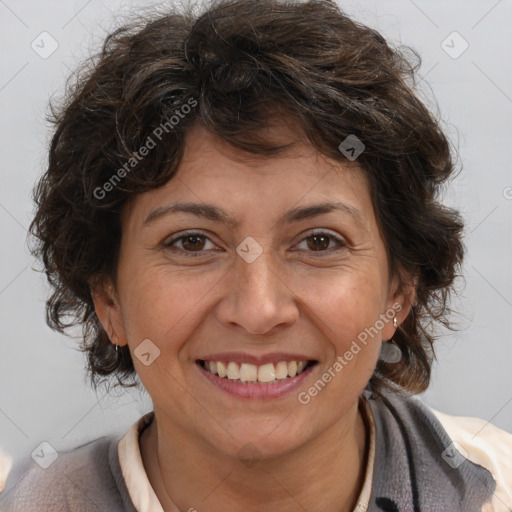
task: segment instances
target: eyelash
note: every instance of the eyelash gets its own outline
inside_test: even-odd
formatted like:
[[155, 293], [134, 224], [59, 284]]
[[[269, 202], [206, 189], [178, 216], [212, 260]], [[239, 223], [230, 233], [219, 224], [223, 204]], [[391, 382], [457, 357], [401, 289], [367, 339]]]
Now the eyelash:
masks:
[[[173, 250], [177, 250], [183, 253], [188, 257], [198, 257], [203, 253], [208, 252], [207, 250], [197, 251], [187, 251], [183, 249], [176, 249], [173, 245], [177, 242], [193, 236], [197, 236], [205, 239], [211, 241], [207, 236], [200, 232], [196, 231], [189, 231], [191, 232], [186, 232], [175, 238], [163, 244], [164, 248]], [[332, 249], [334, 248], [316, 251], [309, 251], [307, 252], [316, 253], [331, 254], [347, 248], [347, 244], [339, 237], [325, 231], [318, 230], [310, 233], [305, 237], [300, 240], [299, 244], [314, 236], [326, 236], [338, 243], [338, 249]]]

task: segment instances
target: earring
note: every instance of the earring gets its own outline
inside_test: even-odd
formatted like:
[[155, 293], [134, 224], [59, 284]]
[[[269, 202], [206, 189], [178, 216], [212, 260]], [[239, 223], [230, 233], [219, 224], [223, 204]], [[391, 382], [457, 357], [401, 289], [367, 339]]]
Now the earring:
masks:
[[109, 330], [112, 330], [113, 336], [111, 336], [116, 338], [115, 349], [117, 356], [118, 354], [118, 347], [119, 347], [118, 343], [117, 343], [119, 339], [117, 335], [113, 329], [112, 328], [112, 327], [110, 319], [110, 313], [112, 305], [111, 307], [110, 305], [108, 313], [108, 318]]
[[115, 350], [117, 355], [119, 355], [118, 352], [119, 347], [118, 343], [119, 339], [114, 330], [113, 333], [113, 337], [115, 337]]
[[[392, 338], [389, 341], [382, 343], [380, 352], [379, 359], [387, 363], [398, 363], [402, 358], [402, 353], [400, 349], [397, 345], [392, 342]], [[396, 329], [398, 325], [397, 319], [395, 316], [393, 319], [393, 325]]]

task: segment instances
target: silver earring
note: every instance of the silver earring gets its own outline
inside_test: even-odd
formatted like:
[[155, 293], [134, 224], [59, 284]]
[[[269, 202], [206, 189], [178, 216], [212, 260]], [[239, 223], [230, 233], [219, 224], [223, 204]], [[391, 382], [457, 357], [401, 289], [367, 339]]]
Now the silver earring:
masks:
[[116, 354], [118, 351], [118, 343], [117, 345], [116, 343], [115, 348]]
[[[402, 353], [399, 347], [392, 342], [392, 339], [387, 342], [382, 343], [380, 352], [379, 359], [387, 363], [398, 363], [402, 358]], [[397, 317], [393, 317], [393, 324], [396, 329], [398, 325]]]

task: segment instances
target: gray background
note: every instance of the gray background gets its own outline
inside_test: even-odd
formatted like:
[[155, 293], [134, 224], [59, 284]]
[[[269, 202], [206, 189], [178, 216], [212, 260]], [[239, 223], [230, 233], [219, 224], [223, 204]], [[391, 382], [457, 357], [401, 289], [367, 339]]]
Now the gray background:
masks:
[[[511, 52], [512, 46], [512, 0], [445, 1], [420, 0], [366, 1], [340, 2], [346, 11], [391, 39], [411, 46], [422, 54], [421, 83], [427, 101], [435, 108], [436, 100], [448, 134], [459, 149], [464, 168], [445, 195], [445, 202], [460, 209], [467, 223], [466, 242], [468, 253], [464, 269], [465, 285], [454, 304], [461, 329], [457, 334], [446, 333], [438, 344], [439, 364], [435, 366], [432, 385], [422, 397], [430, 406], [449, 414], [480, 417], [512, 432], [512, 274], [511, 270], [512, 222], [511, 124], [512, 108]], [[108, 30], [135, 6], [149, 6], [144, 2], [44, 0], [0, 0], [2, 58], [0, 81], [1, 136], [0, 193], [1, 255], [0, 276], [0, 447], [17, 457], [29, 453], [45, 440], [58, 450], [107, 433], [123, 431], [152, 405], [144, 392], [132, 391], [114, 396], [96, 395], [86, 386], [83, 355], [74, 349], [76, 341], [51, 331], [45, 324], [44, 302], [49, 291], [43, 276], [30, 269], [35, 265], [26, 248], [26, 230], [32, 217], [31, 189], [45, 165], [49, 131], [44, 118], [50, 96], [61, 91], [70, 69], [89, 55], [89, 47], [96, 51]], [[51, 49], [49, 37], [39, 35], [46, 30], [59, 45], [55, 52], [43, 59], [31, 46], [46, 37], [42, 52]], [[463, 49], [464, 39], [470, 47], [457, 58], [452, 58]]]

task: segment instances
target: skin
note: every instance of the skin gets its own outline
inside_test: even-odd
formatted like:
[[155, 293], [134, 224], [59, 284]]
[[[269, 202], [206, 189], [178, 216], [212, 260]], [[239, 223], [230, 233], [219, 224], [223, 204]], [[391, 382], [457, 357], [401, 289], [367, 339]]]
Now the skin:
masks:
[[[93, 290], [96, 312], [107, 332], [115, 332], [115, 341], [122, 346], [128, 343], [140, 379], [154, 402], [155, 420], [140, 439], [143, 462], [151, 483], [165, 511], [190, 510], [217, 512], [314, 510], [320, 512], [351, 510], [356, 502], [363, 482], [367, 447], [367, 427], [358, 407], [359, 398], [374, 370], [382, 342], [391, 338], [395, 330], [392, 320], [305, 406], [298, 402], [297, 394], [308, 389], [348, 349], [357, 336], [394, 305], [399, 304], [398, 325], [408, 315], [412, 298], [389, 272], [385, 246], [377, 224], [366, 177], [356, 163], [341, 163], [324, 157], [298, 135], [299, 129], [275, 122], [265, 132], [278, 141], [294, 141], [295, 145], [279, 158], [264, 158], [239, 151], [196, 124], [188, 134], [184, 157], [177, 175], [162, 187], [137, 196], [123, 211], [120, 255], [115, 283], [107, 280]], [[234, 350], [254, 353], [287, 352], [303, 354], [318, 361], [308, 379], [291, 395], [270, 400], [236, 398], [218, 389], [201, 376], [195, 361], [203, 354]], [[144, 220], [155, 209], [177, 201], [216, 204], [240, 222], [235, 228], [186, 213], [173, 213], [143, 227]], [[359, 211], [360, 222], [346, 212], [336, 211], [289, 224], [278, 225], [277, 221], [287, 209], [337, 200]], [[188, 256], [191, 245], [179, 240], [173, 250], [162, 245], [190, 228], [207, 237], [191, 247], [203, 252], [198, 257]], [[264, 250], [253, 263], [247, 263], [235, 250], [247, 236], [253, 237]], [[160, 349], [160, 355], [146, 367], [132, 352], [147, 338]], [[257, 448], [257, 463], [248, 468], [237, 454], [249, 442]], [[319, 229], [336, 238], [329, 238], [320, 252], [311, 241], [311, 230]]]

